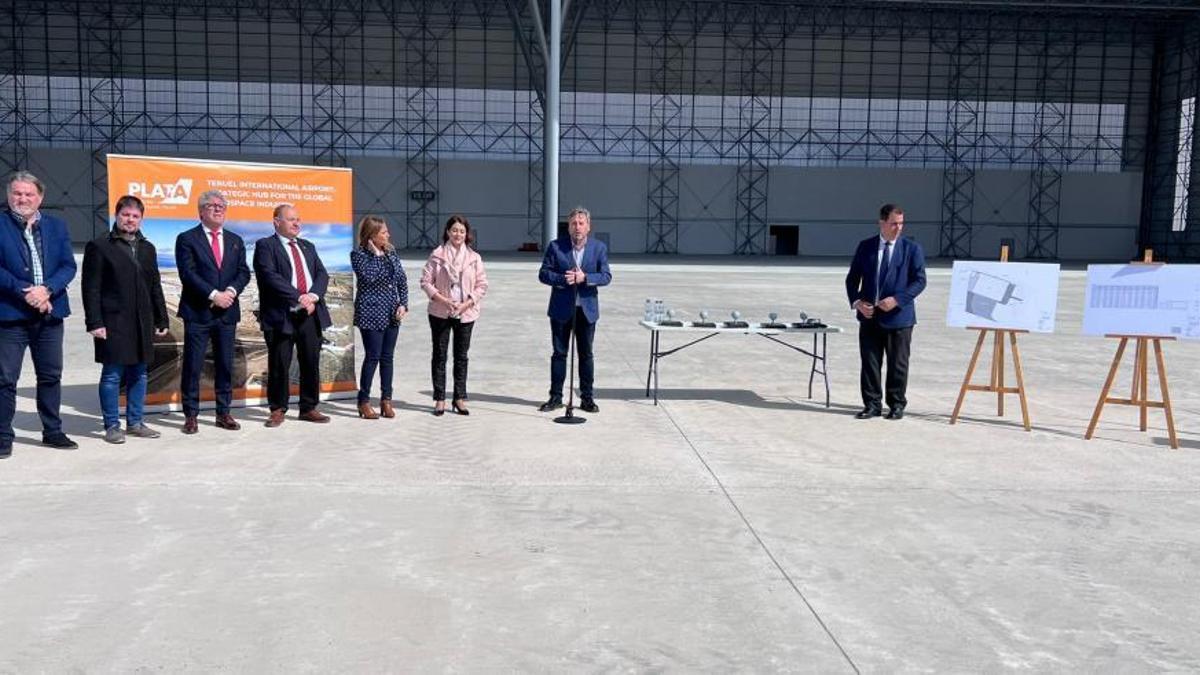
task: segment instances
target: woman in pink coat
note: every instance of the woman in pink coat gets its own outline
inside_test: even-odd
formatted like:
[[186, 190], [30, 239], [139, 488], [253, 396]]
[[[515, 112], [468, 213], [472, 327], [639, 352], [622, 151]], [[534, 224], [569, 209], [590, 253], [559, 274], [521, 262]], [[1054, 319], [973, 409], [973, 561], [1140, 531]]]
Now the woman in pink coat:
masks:
[[442, 245], [433, 250], [422, 272], [421, 287], [429, 298], [428, 311], [433, 343], [432, 358], [432, 382], [435, 405], [434, 415], [439, 416], [445, 414], [445, 384], [447, 351], [453, 334], [454, 376], [452, 403], [455, 413], [468, 416], [466, 383], [468, 367], [468, 353], [473, 326], [480, 313], [480, 304], [489, 287], [481, 257], [472, 247], [474, 240], [470, 224], [465, 217], [456, 214], [450, 217], [445, 226]]

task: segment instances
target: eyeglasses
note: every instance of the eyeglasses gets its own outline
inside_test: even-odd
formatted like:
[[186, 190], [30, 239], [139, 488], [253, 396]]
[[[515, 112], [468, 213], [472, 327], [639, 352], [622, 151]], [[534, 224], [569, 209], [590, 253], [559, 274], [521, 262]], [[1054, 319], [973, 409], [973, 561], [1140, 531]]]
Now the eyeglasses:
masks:
[[215, 211], [223, 211], [227, 209], [227, 207], [225, 204], [213, 203], [208, 203], [201, 206], [201, 208], [210, 210]]

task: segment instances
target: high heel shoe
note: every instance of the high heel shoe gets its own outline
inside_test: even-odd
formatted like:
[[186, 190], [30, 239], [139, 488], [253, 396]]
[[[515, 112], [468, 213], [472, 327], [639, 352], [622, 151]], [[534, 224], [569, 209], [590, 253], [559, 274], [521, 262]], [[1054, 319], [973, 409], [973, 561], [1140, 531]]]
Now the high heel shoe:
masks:
[[368, 402], [363, 402], [358, 404], [358, 414], [360, 418], [367, 419], [378, 419], [379, 415], [371, 406]]
[[395, 412], [391, 399], [380, 399], [380, 414], [382, 417], [391, 419], [395, 417]]
[[452, 403], [452, 407], [457, 414], [466, 416], [470, 414], [470, 411], [464, 406], [460, 406], [460, 401], [455, 399]]
[[444, 401], [439, 401], [435, 403], [435, 408], [433, 412], [433, 416], [441, 416], [445, 414], [445, 406]]

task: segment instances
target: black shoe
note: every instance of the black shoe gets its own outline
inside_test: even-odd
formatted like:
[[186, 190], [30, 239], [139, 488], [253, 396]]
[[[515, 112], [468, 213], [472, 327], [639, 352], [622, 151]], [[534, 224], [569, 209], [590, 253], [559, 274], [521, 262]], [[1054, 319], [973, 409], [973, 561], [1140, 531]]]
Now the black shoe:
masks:
[[883, 414], [879, 407], [871, 406], [867, 406], [854, 415], [856, 419], [868, 419], [874, 417], [879, 417]]
[[549, 412], [564, 407], [561, 398], [552, 398], [543, 403], [539, 408], [539, 412]]
[[76, 449], [80, 446], [63, 433], [59, 433], [48, 436], [43, 436], [42, 445], [59, 449]]
[[901, 405], [890, 408], [888, 414], [886, 415], [886, 419], [893, 420], [898, 420], [903, 418], [904, 414], [905, 406]]
[[9, 458], [12, 454], [12, 442], [5, 442], [0, 444], [0, 459], [4, 459]]
[[455, 413], [465, 416], [470, 415], [469, 409], [464, 405], [460, 405], [459, 400], [454, 400], [452, 403], [452, 407]]
[[435, 408], [432, 414], [435, 416], [442, 416], [445, 414], [444, 401], [440, 401], [436, 403], [442, 403], [442, 407], [437, 407], [435, 402]]
[[599, 408], [596, 404], [593, 399], [586, 398], [581, 401], [580, 409], [589, 413], [599, 413]]

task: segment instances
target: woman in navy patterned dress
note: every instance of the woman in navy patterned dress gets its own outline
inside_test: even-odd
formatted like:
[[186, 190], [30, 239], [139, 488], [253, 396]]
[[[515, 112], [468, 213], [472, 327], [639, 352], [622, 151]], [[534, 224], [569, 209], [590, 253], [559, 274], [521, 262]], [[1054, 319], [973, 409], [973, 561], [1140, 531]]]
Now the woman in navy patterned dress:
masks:
[[[359, 328], [365, 352], [358, 395], [358, 415], [364, 419], [391, 418], [395, 416], [392, 400], [393, 356], [400, 324], [408, 312], [408, 294], [407, 279], [398, 254], [391, 244], [388, 226], [382, 218], [368, 215], [359, 222], [358, 247], [351, 251], [351, 264], [356, 277], [357, 294], [355, 300], [354, 324]], [[370, 405], [370, 390], [377, 366], [380, 372], [381, 388], [380, 411], [376, 412]]]

